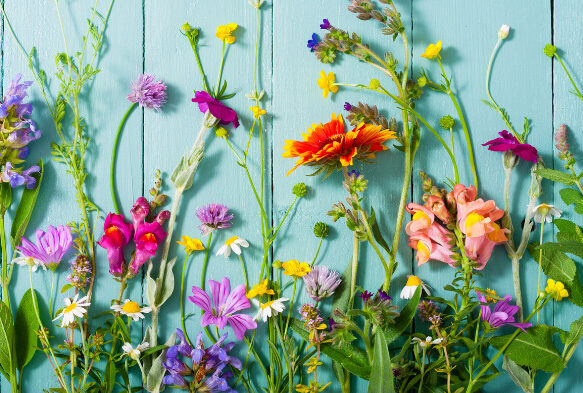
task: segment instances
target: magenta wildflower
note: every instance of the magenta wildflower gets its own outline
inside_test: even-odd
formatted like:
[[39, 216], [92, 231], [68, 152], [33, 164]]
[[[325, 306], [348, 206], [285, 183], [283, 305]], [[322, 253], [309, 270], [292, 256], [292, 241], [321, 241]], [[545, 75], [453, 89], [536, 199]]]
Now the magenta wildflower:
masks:
[[500, 137], [489, 141], [483, 144], [483, 146], [488, 146], [488, 149], [492, 151], [501, 151], [499, 152], [512, 151], [516, 155], [524, 160], [536, 163], [538, 158], [538, 152], [532, 145], [520, 143], [516, 137], [506, 130], [499, 132]]
[[200, 228], [202, 236], [205, 236], [214, 231], [214, 230], [228, 228], [232, 225], [231, 220], [235, 217], [229, 213], [229, 209], [226, 205], [212, 203], [198, 208], [195, 213], [196, 216], [201, 222]]
[[156, 81], [156, 76], [149, 74], [139, 74], [136, 81], [131, 83], [131, 93], [126, 97], [130, 102], [139, 104], [141, 107], [158, 111], [163, 106], [167, 99], [166, 91], [167, 87], [162, 80]]
[[113, 213], [109, 213], [104, 224], [104, 233], [98, 243], [96, 243], [107, 250], [109, 265], [109, 273], [116, 277], [120, 277], [124, 274], [126, 266], [123, 252], [123, 248], [127, 245], [131, 237], [133, 229], [131, 223], [126, 223], [123, 215], [118, 215]]
[[[512, 295], [508, 295], [496, 303], [492, 312], [489, 305], [485, 304], [480, 305], [482, 320], [488, 323], [493, 328], [497, 328], [506, 325], [517, 327], [526, 332], [525, 329], [531, 327], [532, 323], [521, 323], [515, 322], [514, 315], [518, 313], [520, 309], [518, 306], [508, 304], [512, 299]], [[477, 291], [478, 300], [482, 303], [488, 303], [485, 296], [478, 291]]]
[[362, 302], [366, 302], [372, 298], [373, 294], [370, 292], [366, 290], [362, 292], [360, 292], [358, 296], [364, 301]]
[[320, 40], [319, 36], [315, 33], [313, 33], [311, 38], [307, 43], [307, 47], [311, 49], [309, 50], [313, 53], [318, 44], [319, 44]]
[[204, 312], [200, 322], [202, 327], [210, 325], [215, 325], [220, 329], [224, 329], [228, 323], [232, 328], [237, 339], [242, 340], [247, 329], [256, 329], [258, 324], [248, 315], [235, 313], [239, 311], [250, 308], [250, 303], [246, 295], [246, 289], [244, 284], [239, 285], [231, 292], [230, 280], [225, 276], [220, 283], [213, 280], [209, 280], [209, 284], [212, 296], [212, 302], [208, 294], [200, 288], [193, 286], [192, 288], [193, 296], [189, 296], [188, 299], [203, 310]]
[[329, 30], [331, 27], [331, 25], [328, 19], [323, 19], [323, 21], [321, 25], [320, 23], [320, 28], [324, 30]]
[[213, 98], [206, 91], [195, 91], [195, 97], [191, 101], [198, 104], [199, 110], [204, 114], [208, 112], [214, 117], [219, 120], [224, 124], [232, 123], [236, 129], [239, 125], [238, 116], [234, 110], [228, 107], [221, 102]]
[[136, 229], [134, 236], [134, 241], [136, 245], [136, 252], [134, 258], [130, 264], [130, 272], [134, 275], [136, 275], [141, 266], [149, 259], [156, 256], [159, 244], [166, 238], [167, 234], [164, 230], [159, 222], [155, 221], [150, 223], [144, 222]]
[[31, 258], [39, 265], [54, 270], [60, 263], [72, 244], [72, 234], [70, 228], [64, 225], [61, 225], [56, 228], [50, 225], [46, 232], [39, 230], [35, 231], [36, 245], [25, 238], [22, 238], [22, 245], [16, 247], [24, 257]]
[[303, 278], [306, 290], [309, 296], [316, 301], [320, 301], [325, 298], [332, 296], [337, 287], [340, 285], [341, 281], [339, 274], [335, 271], [329, 270], [327, 266], [319, 266], [314, 268], [308, 273]]

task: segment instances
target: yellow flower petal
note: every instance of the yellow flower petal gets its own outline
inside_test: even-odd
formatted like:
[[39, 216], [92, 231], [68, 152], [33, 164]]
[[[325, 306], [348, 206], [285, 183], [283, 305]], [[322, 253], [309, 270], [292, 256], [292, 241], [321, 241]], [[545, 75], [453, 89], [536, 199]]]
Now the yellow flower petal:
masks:
[[429, 44], [425, 51], [421, 56], [422, 57], [429, 59], [434, 59], [438, 57], [440, 53], [442, 47], [442, 43], [440, 39], [436, 44]]

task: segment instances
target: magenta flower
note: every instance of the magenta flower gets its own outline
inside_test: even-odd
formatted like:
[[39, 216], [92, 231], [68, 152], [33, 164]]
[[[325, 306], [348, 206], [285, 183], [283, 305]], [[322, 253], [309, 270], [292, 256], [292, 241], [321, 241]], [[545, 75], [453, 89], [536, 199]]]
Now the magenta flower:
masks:
[[109, 265], [109, 273], [116, 277], [120, 277], [124, 274], [126, 266], [123, 252], [123, 248], [127, 245], [131, 237], [133, 229], [131, 223], [126, 223], [123, 215], [118, 215], [113, 213], [109, 213], [104, 224], [104, 233], [98, 243], [99, 245], [107, 250]]
[[155, 76], [148, 74], [139, 74], [136, 81], [131, 83], [131, 93], [126, 97], [130, 102], [137, 103], [142, 107], [159, 111], [166, 101], [167, 97], [166, 91], [167, 87], [161, 79], [157, 81]]
[[145, 222], [138, 226], [134, 235], [134, 241], [136, 245], [136, 253], [130, 265], [130, 272], [134, 275], [136, 275], [141, 266], [149, 259], [156, 256], [158, 245], [166, 238], [167, 234], [164, 230], [159, 222], [155, 221], [150, 223]]
[[503, 152], [508, 151], [512, 151], [516, 155], [525, 160], [536, 163], [538, 158], [538, 152], [532, 145], [520, 143], [516, 137], [506, 130], [504, 130], [498, 133], [501, 137], [489, 141], [483, 144], [483, 146], [488, 146], [488, 149], [492, 151], [499, 151]]
[[230, 282], [228, 278], [224, 277], [221, 283], [209, 279], [209, 284], [212, 296], [212, 303], [208, 294], [200, 288], [192, 286], [193, 296], [189, 296], [188, 299], [204, 311], [201, 321], [201, 326], [215, 325], [220, 329], [224, 329], [227, 323], [231, 326], [237, 339], [241, 341], [247, 329], [257, 329], [257, 324], [249, 315], [241, 314], [234, 314], [239, 311], [250, 308], [250, 303], [246, 295], [245, 285], [242, 284], [238, 286], [231, 292]]
[[[508, 304], [512, 300], [512, 296], [508, 295], [496, 303], [492, 312], [489, 305], [482, 304], [480, 307], [481, 311], [482, 320], [487, 323], [493, 328], [497, 328], [506, 325], [517, 327], [526, 332], [525, 329], [531, 327], [532, 323], [519, 323], [515, 322], [514, 315], [519, 312], [520, 308], [517, 306]], [[482, 303], [488, 303], [485, 296], [478, 291], [477, 290], [478, 300]]]
[[231, 220], [235, 217], [229, 213], [229, 209], [226, 205], [212, 203], [198, 208], [195, 213], [196, 217], [201, 221], [201, 225], [199, 227], [201, 231], [201, 235], [205, 236], [214, 231], [214, 230], [228, 228], [232, 225]]
[[203, 91], [195, 91], [195, 98], [192, 99], [192, 101], [198, 104], [199, 109], [203, 114], [209, 111], [211, 115], [220, 120], [222, 124], [232, 123], [236, 129], [239, 125], [238, 116], [234, 110], [228, 107], [219, 101], [211, 97], [207, 92]]
[[46, 232], [39, 230], [35, 231], [36, 245], [25, 238], [22, 238], [22, 245], [16, 247], [24, 257], [33, 259], [36, 264], [53, 270], [57, 267], [72, 244], [72, 234], [70, 228], [64, 225], [61, 225], [56, 228], [50, 225]]
[[132, 207], [131, 212], [133, 224], [134, 231], [137, 231], [138, 227], [144, 222], [150, 212], [150, 205], [145, 197], [139, 197], [136, 201]]

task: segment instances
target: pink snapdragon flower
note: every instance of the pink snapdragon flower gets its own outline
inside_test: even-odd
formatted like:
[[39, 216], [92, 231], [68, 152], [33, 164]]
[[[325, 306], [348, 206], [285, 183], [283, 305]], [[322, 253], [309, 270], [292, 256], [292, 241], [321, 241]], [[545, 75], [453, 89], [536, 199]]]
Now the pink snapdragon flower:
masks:
[[125, 222], [125, 219], [123, 215], [118, 215], [113, 213], [109, 213], [106, 218], [104, 225], [104, 233], [101, 238], [101, 239], [96, 243], [107, 250], [110, 274], [116, 277], [121, 277], [125, 272], [126, 266], [123, 249], [128, 243], [131, 238], [132, 232], [133, 231], [131, 223]]
[[135, 276], [142, 265], [151, 258], [156, 256], [159, 244], [166, 238], [167, 234], [161, 226], [169, 218], [169, 212], [165, 211], [160, 212], [152, 223], [145, 221], [150, 211], [150, 205], [144, 197], [139, 197], [132, 207], [131, 211], [135, 233], [134, 234], [134, 241], [136, 245], [136, 251], [133, 259], [130, 264], [130, 273]]

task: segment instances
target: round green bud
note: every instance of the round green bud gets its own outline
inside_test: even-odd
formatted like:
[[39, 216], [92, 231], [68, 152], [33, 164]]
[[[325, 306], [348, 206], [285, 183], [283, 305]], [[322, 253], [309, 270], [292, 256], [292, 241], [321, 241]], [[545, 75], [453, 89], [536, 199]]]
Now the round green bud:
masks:
[[223, 127], [219, 127], [215, 128], [215, 135], [220, 138], [226, 138], [228, 135], [228, 131]]
[[300, 198], [305, 197], [307, 193], [307, 186], [303, 183], [299, 183], [293, 186], [292, 192], [293, 194]]
[[370, 82], [370, 88], [374, 90], [378, 89], [380, 87], [380, 83], [379, 80], [375, 79], [371, 79]]
[[557, 52], [557, 48], [554, 45], [550, 44], [546, 44], [543, 50], [545, 55], [552, 58], [556, 53]]
[[317, 222], [314, 227], [313, 232], [316, 237], [319, 238], [327, 237], [329, 233], [329, 228], [327, 224], [322, 222]]
[[440, 124], [443, 129], [448, 130], [454, 127], [455, 121], [451, 116], [447, 115], [448, 116], [443, 116], [440, 120]]
[[275, 261], [274, 261], [272, 265], [274, 267], [272, 268], [278, 269], [282, 267], [282, 265], [281, 261], [277, 260]]
[[425, 87], [423, 86], [427, 85], [428, 80], [427, 79], [425, 76], [422, 76], [418, 78], [417, 82], [420, 88], [421, 87]]
[[187, 21], [186, 23], [181, 26], [181, 30], [185, 32], [189, 32], [193, 29], [192, 28]]

